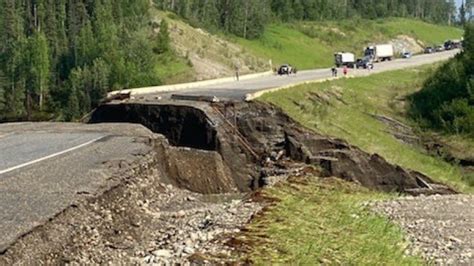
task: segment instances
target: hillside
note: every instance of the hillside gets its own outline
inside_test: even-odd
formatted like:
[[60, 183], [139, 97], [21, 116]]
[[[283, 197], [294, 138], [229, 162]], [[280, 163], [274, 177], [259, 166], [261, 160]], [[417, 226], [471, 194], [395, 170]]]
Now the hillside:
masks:
[[191, 25], [180, 19], [174, 13], [165, 12], [152, 8], [153, 21], [157, 24], [164, 18], [170, 25], [170, 30], [171, 44], [177, 55], [181, 57], [181, 61], [170, 62], [171, 64], [158, 67], [158, 71], [163, 77], [164, 83], [174, 83], [201, 80], [213, 79], [235, 75], [235, 67], [239, 66], [241, 74], [268, 71], [270, 68], [268, 62], [249, 52], [243, 47], [238, 44], [226, 40], [218, 35], [209, 33], [202, 29], [192, 27]]
[[187, 66], [183, 62], [181, 68], [174, 72], [170, 71], [163, 72], [165, 83], [174, 83], [182, 81], [202, 80], [235, 75], [235, 64], [239, 65], [243, 74], [262, 71], [268, 71], [270, 59], [274, 66], [285, 63], [291, 63], [302, 69], [307, 69], [332, 66], [333, 62], [333, 52], [338, 51], [352, 51], [361, 56], [364, 47], [371, 43], [392, 42], [398, 51], [405, 49], [418, 53], [422, 52], [425, 46], [439, 45], [448, 39], [460, 39], [464, 32], [459, 28], [433, 24], [414, 19], [396, 18], [381, 20], [367, 20], [361, 19], [336, 22], [307, 22], [271, 24], [265, 30], [260, 38], [252, 40], [237, 37], [232, 35], [214, 34], [192, 26], [172, 13], [160, 11], [154, 8], [152, 13], [155, 21], [159, 21], [164, 18], [171, 24], [170, 31], [173, 46], [176, 52], [188, 62]]
[[261, 38], [254, 40], [239, 38], [233, 39], [238, 43], [261, 58], [272, 59], [274, 64], [291, 63], [302, 69], [307, 69], [321, 67], [330, 67], [333, 63], [333, 53], [337, 51], [350, 51], [361, 55], [364, 47], [371, 43], [392, 42], [398, 51], [405, 49], [415, 52], [421, 52], [424, 46], [438, 45], [449, 39], [460, 39], [463, 31], [457, 28], [426, 23], [419, 20], [400, 18], [393, 18], [380, 20], [367, 20], [359, 19], [336, 22], [305, 22], [282, 24], [273, 24], [268, 26]]
[[[432, 71], [438, 67], [427, 66], [415, 69], [402, 70], [351, 79], [343, 79], [330, 82], [304, 85], [264, 95], [263, 100], [270, 102], [280, 107], [291, 116], [304, 125], [318, 132], [346, 140], [370, 153], [376, 153], [382, 156], [392, 163], [426, 174], [438, 181], [447, 183], [461, 191], [472, 191], [474, 187], [473, 174], [469, 168], [464, 169], [455, 162], [449, 162], [440, 157], [437, 152], [429, 150], [429, 144], [423, 139], [423, 135], [430, 132], [419, 133], [415, 124], [408, 116], [408, 96], [419, 90], [423, 83]], [[459, 145], [465, 154], [473, 152], [467, 147], [472, 146], [472, 141], [458, 139]]]

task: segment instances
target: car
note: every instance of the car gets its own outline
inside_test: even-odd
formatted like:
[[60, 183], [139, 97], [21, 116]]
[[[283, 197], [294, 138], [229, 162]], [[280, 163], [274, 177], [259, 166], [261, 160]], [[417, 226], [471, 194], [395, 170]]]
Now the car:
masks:
[[404, 52], [401, 54], [402, 58], [408, 59], [412, 57], [412, 53], [408, 51]]
[[445, 50], [444, 46], [442, 45], [438, 45], [440, 46], [436, 46], [435, 49], [436, 52], [441, 52]]
[[425, 54], [430, 54], [435, 52], [436, 51], [432, 48], [434, 47], [426, 47], [424, 51]]
[[357, 59], [355, 65], [357, 69], [361, 68], [366, 69], [370, 68], [371, 69], [373, 68], [373, 64], [371, 59], [368, 56], [361, 59]]
[[294, 67], [289, 64], [283, 64], [278, 68], [277, 73], [279, 75], [285, 75], [296, 74], [297, 71], [295, 67]]

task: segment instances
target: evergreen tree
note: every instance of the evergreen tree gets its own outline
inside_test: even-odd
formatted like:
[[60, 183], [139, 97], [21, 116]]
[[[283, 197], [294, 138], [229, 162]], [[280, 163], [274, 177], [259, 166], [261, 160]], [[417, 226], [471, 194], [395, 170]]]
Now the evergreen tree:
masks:
[[466, 25], [466, 10], [465, 6], [464, 1], [463, 1], [459, 9], [460, 24], [463, 26]]
[[156, 45], [155, 52], [159, 54], [163, 54], [169, 52], [171, 48], [170, 47], [170, 41], [169, 28], [168, 24], [165, 19], [162, 19], [161, 23], [160, 24], [160, 28], [159, 33], [157, 37], [157, 43]]

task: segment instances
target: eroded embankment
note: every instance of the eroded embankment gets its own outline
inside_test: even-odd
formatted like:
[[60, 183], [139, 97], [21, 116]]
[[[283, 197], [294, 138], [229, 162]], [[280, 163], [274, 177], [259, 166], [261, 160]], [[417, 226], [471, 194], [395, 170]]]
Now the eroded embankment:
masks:
[[379, 155], [367, 153], [343, 141], [318, 134], [304, 128], [275, 107], [261, 103], [229, 103], [180, 105], [172, 104], [119, 103], [104, 105], [93, 114], [91, 122], [124, 122], [141, 123], [156, 133], [165, 135], [172, 145], [163, 148], [162, 153], [168, 155], [163, 157], [165, 175], [178, 185], [194, 191], [205, 193], [227, 192], [235, 190], [248, 191], [263, 184], [273, 177], [287, 175], [301, 168], [310, 166], [320, 168], [324, 176], [332, 176], [359, 183], [364, 186], [374, 189], [389, 192], [404, 192], [413, 194], [452, 193], [450, 189], [440, 184], [436, 184], [432, 179], [420, 173], [411, 171], [389, 163]]

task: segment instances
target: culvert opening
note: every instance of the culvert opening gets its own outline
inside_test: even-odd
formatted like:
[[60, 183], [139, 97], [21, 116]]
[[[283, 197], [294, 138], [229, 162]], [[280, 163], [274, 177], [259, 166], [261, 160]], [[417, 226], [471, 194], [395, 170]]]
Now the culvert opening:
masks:
[[207, 115], [203, 111], [189, 106], [169, 105], [122, 104], [111, 104], [101, 106], [93, 113], [89, 123], [131, 123], [140, 124], [146, 127], [155, 133], [164, 135], [173, 146], [184, 147], [210, 151], [216, 151], [218, 146], [217, 132], [208, 119]]

